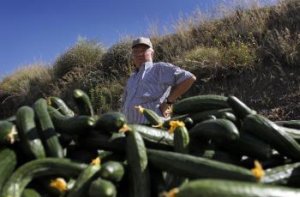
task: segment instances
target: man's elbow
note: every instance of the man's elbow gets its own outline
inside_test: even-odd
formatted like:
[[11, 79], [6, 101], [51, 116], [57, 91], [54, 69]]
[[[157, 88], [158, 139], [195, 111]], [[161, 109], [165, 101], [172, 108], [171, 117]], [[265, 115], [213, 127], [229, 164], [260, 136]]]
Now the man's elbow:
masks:
[[193, 75], [192, 78], [192, 79], [194, 83], [197, 79], [195, 75]]
[[189, 79], [192, 84], [197, 80], [196, 76], [194, 75], [192, 75], [190, 79]]
[[192, 75], [192, 76], [188, 78], [179, 84], [182, 84], [182, 86], [186, 86], [190, 87], [196, 80], [196, 76], [194, 75]]
[[191, 87], [196, 80], [196, 76], [194, 75], [193, 75], [185, 81], [185, 84], [190, 87]]

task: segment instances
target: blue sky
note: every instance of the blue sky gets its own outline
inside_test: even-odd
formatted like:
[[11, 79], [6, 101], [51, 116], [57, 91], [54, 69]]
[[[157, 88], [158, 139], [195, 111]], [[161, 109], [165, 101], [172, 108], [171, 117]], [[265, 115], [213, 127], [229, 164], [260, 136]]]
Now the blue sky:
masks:
[[[80, 36], [89, 40], [95, 40], [101, 43], [107, 48], [116, 43], [126, 36], [133, 36], [148, 35], [151, 26], [157, 26], [162, 33], [165, 28], [171, 29], [180, 16], [189, 16], [197, 9], [204, 13], [211, 12], [219, 5], [231, 5], [233, 0], [153, 0], [149, 1], [137, 0], [31, 0], [0, 0], [0, 79], [12, 73], [18, 68], [38, 62], [42, 62], [46, 64], [52, 64], [58, 56], [64, 53], [67, 49], [75, 44]], [[264, 0], [264, 2], [274, 4], [277, 0]], [[252, 0], [245, 0], [249, 2]]]

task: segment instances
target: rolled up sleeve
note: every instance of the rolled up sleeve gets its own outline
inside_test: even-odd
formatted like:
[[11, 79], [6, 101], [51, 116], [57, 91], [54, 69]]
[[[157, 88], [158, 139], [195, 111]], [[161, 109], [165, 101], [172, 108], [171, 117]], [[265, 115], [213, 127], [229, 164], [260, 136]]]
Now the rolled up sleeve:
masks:
[[160, 74], [159, 72], [160, 80], [161, 82], [170, 86], [176, 85], [179, 84], [189, 78], [193, 77], [193, 75], [192, 73], [181, 68], [172, 64], [168, 63], [159, 63], [162, 65], [158, 68], [160, 68]]

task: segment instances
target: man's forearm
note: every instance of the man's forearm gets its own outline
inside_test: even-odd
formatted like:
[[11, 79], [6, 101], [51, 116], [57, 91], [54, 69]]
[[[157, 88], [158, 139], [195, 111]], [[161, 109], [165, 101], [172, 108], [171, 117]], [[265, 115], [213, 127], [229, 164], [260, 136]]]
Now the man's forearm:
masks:
[[168, 100], [169, 101], [174, 102], [175, 100], [189, 90], [192, 85], [196, 80], [196, 77], [194, 76], [190, 78], [185, 80], [179, 84], [175, 86], [172, 88], [170, 93], [168, 97], [167, 96]]

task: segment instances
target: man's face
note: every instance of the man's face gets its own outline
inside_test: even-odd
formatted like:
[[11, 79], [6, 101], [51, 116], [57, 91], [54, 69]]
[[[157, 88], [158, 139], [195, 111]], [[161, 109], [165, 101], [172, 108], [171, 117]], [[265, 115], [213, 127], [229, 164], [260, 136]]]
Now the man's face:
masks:
[[153, 51], [154, 50], [148, 47], [150, 46], [142, 45], [143, 44], [135, 46], [132, 50], [132, 56], [133, 62], [135, 66], [135, 67], [139, 68], [142, 64], [146, 63], [144, 62], [152, 61]]

